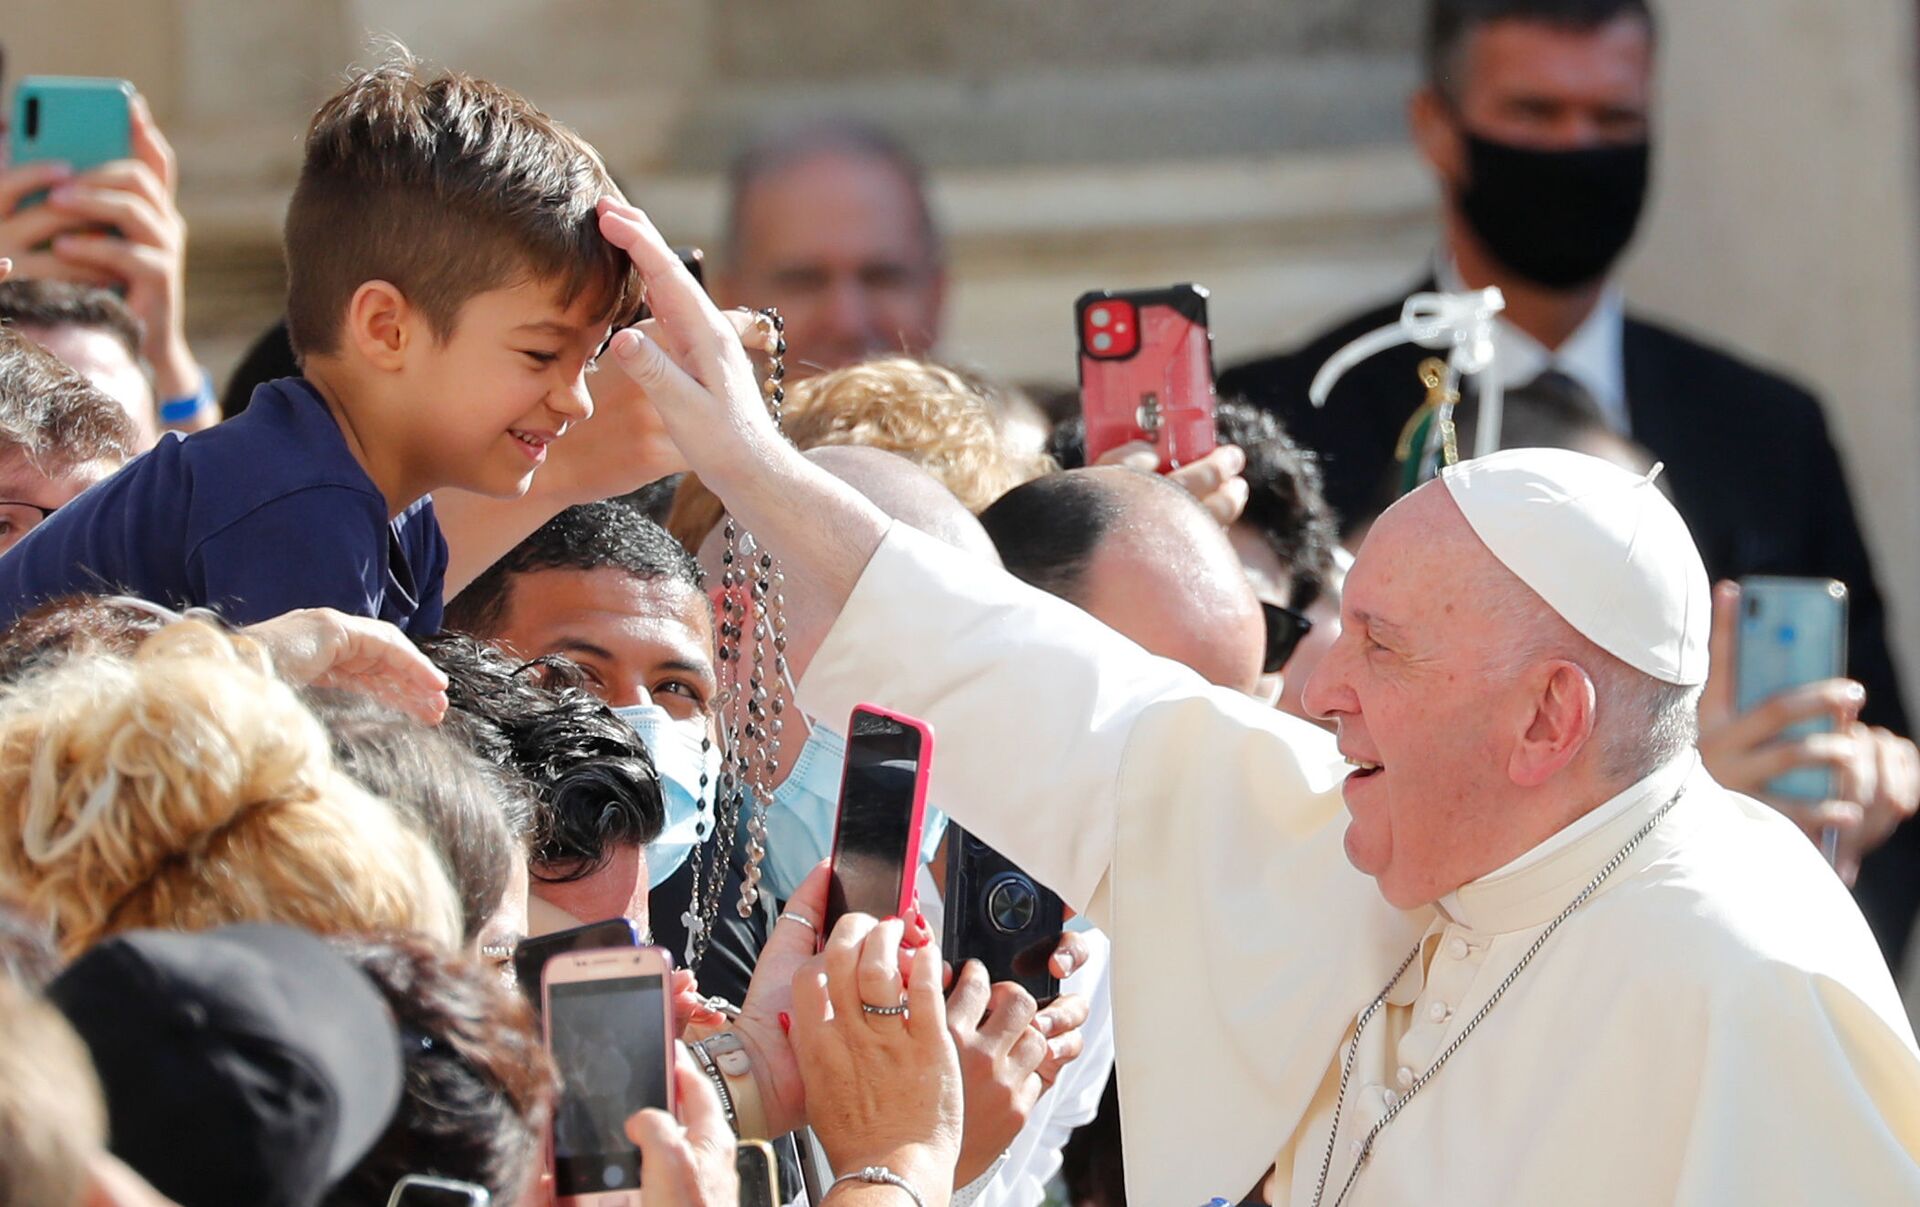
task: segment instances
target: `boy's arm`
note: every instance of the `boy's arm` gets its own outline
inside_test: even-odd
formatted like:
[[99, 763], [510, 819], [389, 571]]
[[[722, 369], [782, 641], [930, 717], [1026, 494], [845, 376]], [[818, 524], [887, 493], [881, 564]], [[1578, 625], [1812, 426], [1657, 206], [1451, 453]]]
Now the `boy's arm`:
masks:
[[380, 602], [386, 594], [388, 563], [387, 518], [378, 498], [342, 487], [313, 487], [273, 500], [206, 537], [187, 551], [187, 577], [196, 603], [213, 607], [234, 624], [252, 624], [302, 608], [329, 607], [344, 613], [380, 619]]

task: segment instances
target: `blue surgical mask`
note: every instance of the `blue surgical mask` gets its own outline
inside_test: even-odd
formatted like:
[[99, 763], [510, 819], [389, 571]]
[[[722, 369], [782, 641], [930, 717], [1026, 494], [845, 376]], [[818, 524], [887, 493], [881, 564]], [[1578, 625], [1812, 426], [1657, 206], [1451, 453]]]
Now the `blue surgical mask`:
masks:
[[[764, 869], [765, 881], [778, 899], [789, 899], [808, 873], [830, 855], [845, 760], [845, 737], [813, 721], [811, 731], [786, 780], [775, 791], [767, 813], [768, 846]], [[931, 863], [948, 823], [945, 814], [929, 805], [924, 815], [921, 845], [921, 861]]]
[[646, 849], [650, 889], [656, 888], [675, 873], [711, 832], [720, 760], [718, 749], [709, 741], [705, 718], [675, 719], [661, 706], [649, 704], [613, 710], [635, 730], [654, 761], [665, 808], [665, 822], [661, 833]]

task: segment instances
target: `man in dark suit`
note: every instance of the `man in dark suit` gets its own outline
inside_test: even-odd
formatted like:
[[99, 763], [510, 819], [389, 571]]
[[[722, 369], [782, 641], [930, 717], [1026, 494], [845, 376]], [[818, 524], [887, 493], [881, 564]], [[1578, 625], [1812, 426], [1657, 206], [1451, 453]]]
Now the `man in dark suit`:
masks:
[[[1496, 331], [1493, 373], [1511, 389], [1553, 372], [1571, 379], [1598, 404], [1609, 425], [1665, 462], [1671, 490], [1715, 579], [1757, 574], [1825, 576], [1846, 582], [1851, 596], [1849, 671], [1867, 690], [1863, 719], [1903, 734], [1909, 729], [1885, 629], [1885, 612], [1840, 463], [1817, 400], [1801, 386], [1629, 312], [1609, 273], [1637, 226], [1647, 188], [1655, 28], [1646, 0], [1431, 0], [1426, 43], [1426, 80], [1409, 105], [1414, 140], [1442, 186], [1444, 231], [1433, 274], [1410, 291], [1500, 287], [1507, 302]], [[1295, 438], [1320, 452], [1328, 497], [1350, 531], [1372, 519], [1393, 497], [1401, 432], [1425, 395], [1416, 367], [1430, 351], [1409, 345], [1376, 356], [1345, 375], [1322, 410], [1307, 401], [1308, 384], [1331, 354], [1358, 335], [1397, 320], [1403, 297], [1336, 326], [1297, 351], [1239, 366], [1222, 375], [1220, 389], [1275, 410]], [[1862, 866], [1857, 894], [1892, 960], [1902, 954], [1920, 901], [1920, 825], [1906, 825]], [[1870, 833], [1914, 811], [1912, 776], [1885, 775], [1898, 789], [1864, 793]], [[1889, 732], [1861, 730], [1857, 760], [1866, 767], [1913, 764], [1913, 745]]]

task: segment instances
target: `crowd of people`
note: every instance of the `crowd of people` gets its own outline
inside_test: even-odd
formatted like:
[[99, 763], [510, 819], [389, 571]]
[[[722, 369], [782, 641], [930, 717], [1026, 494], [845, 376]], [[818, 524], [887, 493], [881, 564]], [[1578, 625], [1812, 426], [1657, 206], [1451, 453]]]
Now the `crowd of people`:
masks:
[[[1402, 299], [1219, 376], [1215, 451], [1167, 471], [1146, 442], [1089, 455], [1086, 427], [1034, 390], [937, 359], [949, 269], [921, 165], [885, 132], [842, 121], [777, 131], [737, 156], [710, 278], [702, 285], [586, 142], [513, 92], [389, 47], [315, 113], [286, 218], [287, 303], [220, 391], [186, 340], [186, 235], [173, 152], [143, 100], [131, 101], [132, 158], [79, 172], [56, 162], [0, 166], [0, 1035], [0, 1202], [24, 1204], [545, 1204], [591, 1193], [555, 1179], [554, 1143], [579, 1129], [560, 1067], [627, 1071], [657, 1033], [557, 1061], [526, 941], [608, 921], [670, 956], [671, 1103], [621, 1120], [640, 1184], [581, 1201], [695, 1207], [749, 1203], [736, 1142], [771, 1141], [778, 1202], [837, 1206], [1920, 1201], [1920, 1053], [1895, 986], [1920, 904], [1920, 775], [1874, 573], [1820, 402], [1799, 385], [1633, 313], [1611, 275], [1647, 199], [1659, 25], [1646, 0], [1429, 0], [1423, 73], [1408, 113], [1443, 202], [1433, 262], [1409, 269], [1409, 292], [1501, 290], [1489, 358], [1455, 415], [1471, 432], [1487, 382], [1503, 387], [1505, 451], [1424, 472], [1406, 446], [1425, 399], [1414, 347], [1362, 361], [1317, 408], [1308, 385], [1334, 352], [1399, 315]], [[927, 721], [939, 742], [905, 916], [830, 915], [836, 821], [854, 708], [867, 703]], [[962, 826], [1058, 894], [1070, 919], [1044, 950], [1057, 998], [941, 954]], [[1838, 579], [1851, 600], [1847, 672], [1742, 709], [1732, 678], [1745, 576]], [[1804, 767], [1828, 776], [1826, 800], [1780, 795], [1774, 781]]]

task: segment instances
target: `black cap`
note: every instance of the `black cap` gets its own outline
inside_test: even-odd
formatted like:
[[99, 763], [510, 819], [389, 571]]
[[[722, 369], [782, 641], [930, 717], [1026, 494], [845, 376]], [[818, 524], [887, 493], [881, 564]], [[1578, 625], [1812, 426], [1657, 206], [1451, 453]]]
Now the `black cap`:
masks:
[[399, 1038], [390, 1014], [370, 981], [342, 956], [312, 934], [282, 926], [240, 925], [202, 933], [129, 932], [84, 952], [49, 988], [48, 995], [88, 1045], [107, 1100], [111, 1151], [182, 1207], [246, 1204], [292, 1207], [314, 1204], [380, 1138], [395, 1111], [403, 1085]]

